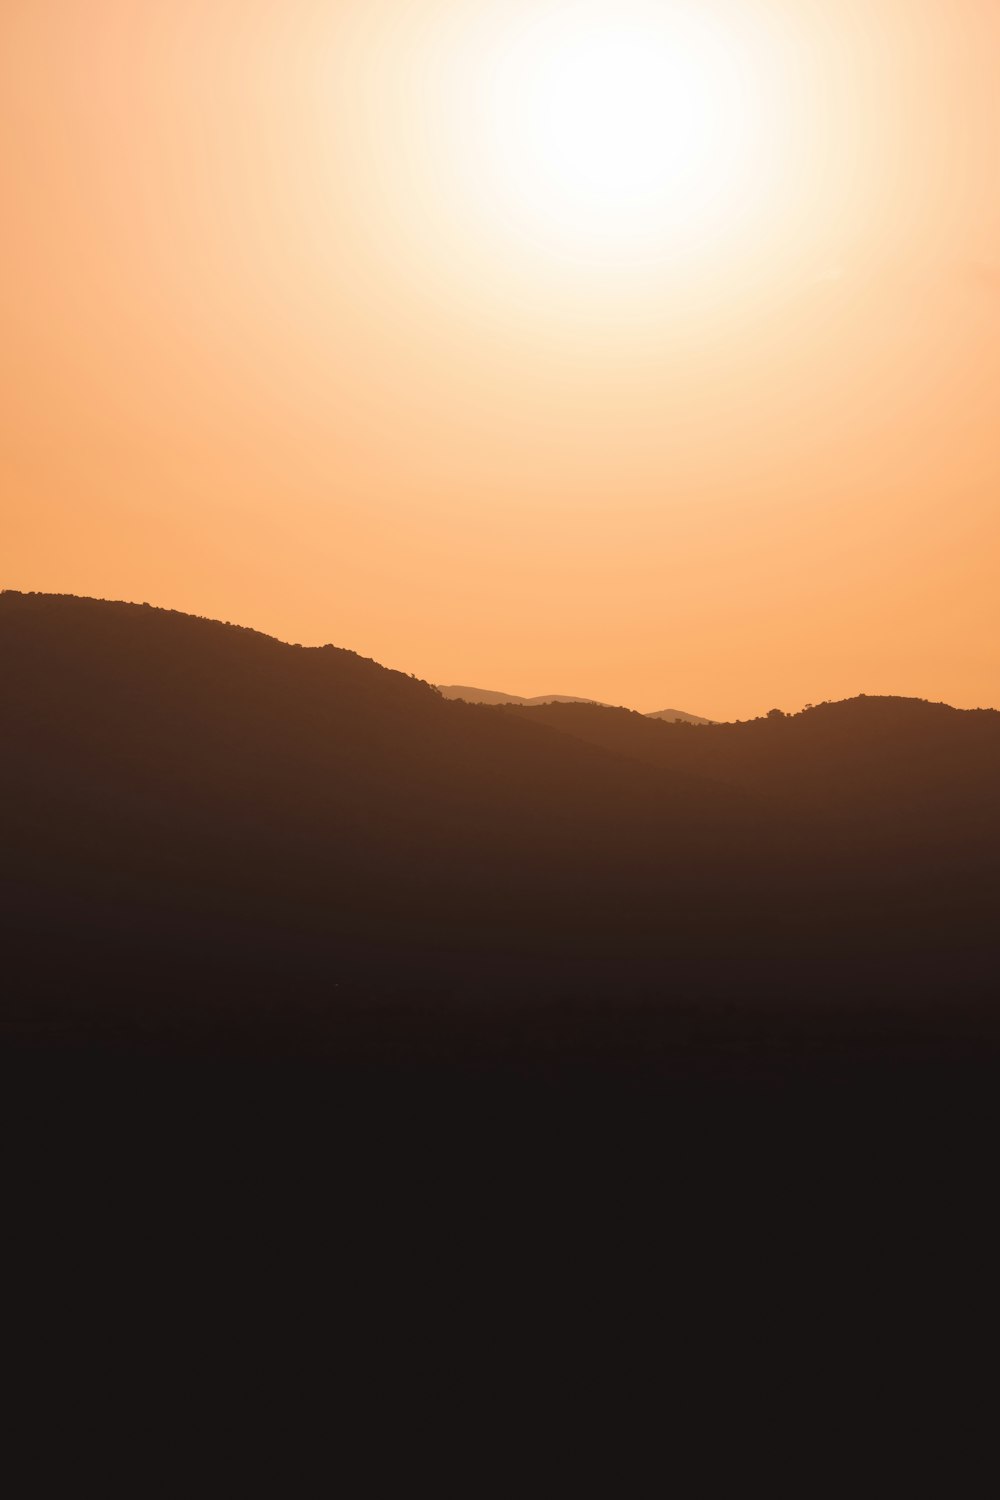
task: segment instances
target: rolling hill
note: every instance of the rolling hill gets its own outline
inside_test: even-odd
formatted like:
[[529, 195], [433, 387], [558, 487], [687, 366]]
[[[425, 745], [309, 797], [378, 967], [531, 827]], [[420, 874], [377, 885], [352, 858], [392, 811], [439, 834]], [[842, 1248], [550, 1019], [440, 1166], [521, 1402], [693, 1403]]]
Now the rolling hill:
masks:
[[992, 992], [998, 948], [995, 915], [1000, 884], [1000, 714], [899, 699], [858, 699], [741, 724], [693, 726], [587, 703], [487, 706], [447, 699], [429, 685], [334, 647], [293, 647], [246, 629], [143, 606], [10, 591], [0, 595], [0, 740], [5, 1044], [104, 1045], [109, 1038], [154, 1046], [231, 1046], [234, 1035], [267, 1048], [370, 1057], [519, 1057], [526, 1064], [688, 1068], [724, 1057], [741, 1067], [765, 1045], [770, 1064], [815, 1048], [817, 1017], [902, 1014], [913, 1004], [953, 1019]]

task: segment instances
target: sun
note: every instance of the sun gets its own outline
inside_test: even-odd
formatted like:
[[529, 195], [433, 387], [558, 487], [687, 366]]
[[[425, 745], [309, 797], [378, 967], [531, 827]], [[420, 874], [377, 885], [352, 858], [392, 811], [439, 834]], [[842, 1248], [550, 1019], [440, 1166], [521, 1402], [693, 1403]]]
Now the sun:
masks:
[[623, 249], [655, 251], [711, 232], [733, 216], [751, 184], [759, 145], [746, 63], [735, 38], [697, 9], [632, 0], [583, 2], [520, 9], [478, 65], [476, 82], [478, 148], [484, 185], [501, 216], [523, 234], [554, 247], [585, 255]]

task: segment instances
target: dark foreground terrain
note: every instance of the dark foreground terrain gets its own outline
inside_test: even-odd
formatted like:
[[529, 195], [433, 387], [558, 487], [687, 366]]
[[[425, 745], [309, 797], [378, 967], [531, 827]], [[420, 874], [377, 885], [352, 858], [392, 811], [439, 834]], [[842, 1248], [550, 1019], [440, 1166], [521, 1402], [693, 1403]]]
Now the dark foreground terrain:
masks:
[[447, 701], [428, 685], [331, 646], [305, 650], [235, 627], [144, 606], [9, 592], [0, 596], [3, 984], [1, 1023], [6, 1068], [77, 1076], [93, 1064], [290, 1070], [346, 1088], [580, 1086], [694, 1097], [735, 1087], [905, 1092], [969, 1102], [992, 1095], [1000, 1046], [997, 982], [1000, 851], [1000, 714], [894, 698], [861, 698], [738, 724], [689, 726], [583, 703], [501, 708]]
[[[303, 650], [239, 628], [140, 606], [9, 592], [0, 596], [0, 972], [0, 1152], [8, 1300], [26, 1313], [45, 1402], [74, 1342], [83, 1366], [70, 1389], [99, 1391], [102, 1362], [118, 1382], [101, 1419], [122, 1430], [121, 1383], [148, 1407], [144, 1368], [171, 1371], [164, 1441], [149, 1444], [142, 1473], [175, 1449], [177, 1424], [216, 1429], [221, 1388], [239, 1405], [278, 1385], [324, 1407], [315, 1424], [337, 1451], [357, 1412], [379, 1419], [364, 1461], [409, 1448], [396, 1423], [425, 1391], [444, 1450], [479, 1410], [505, 1429], [472, 1441], [483, 1473], [531, 1415], [551, 1434], [554, 1402], [622, 1383], [658, 1441], [700, 1408], [714, 1430], [697, 1463], [744, 1449], [721, 1412], [745, 1412], [770, 1360], [781, 1378], [756, 1427], [756, 1441], [781, 1441], [817, 1403], [811, 1370], [835, 1384], [809, 1473], [842, 1446], [845, 1399], [885, 1430], [885, 1357], [924, 1381], [931, 1338], [958, 1344], [939, 1364], [951, 1380], [995, 1278], [991, 1240], [1000, 1043], [996, 993], [1000, 716], [896, 699], [862, 699], [737, 725], [676, 725], [601, 706], [487, 707], [446, 700], [427, 685], [331, 647]], [[201, 1382], [204, 1422], [184, 1414]], [[662, 1384], [672, 1368], [683, 1404]]]

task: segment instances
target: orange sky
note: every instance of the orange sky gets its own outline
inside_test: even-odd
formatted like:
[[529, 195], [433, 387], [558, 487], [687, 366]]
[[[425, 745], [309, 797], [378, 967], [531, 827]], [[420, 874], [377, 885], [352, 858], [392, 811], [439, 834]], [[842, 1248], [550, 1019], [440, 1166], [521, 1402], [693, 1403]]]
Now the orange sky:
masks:
[[532, 693], [575, 692], [652, 711], [668, 705], [723, 719], [865, 691], [915, 694], [967, 706], [1000, 704], [1000, 89], [1000, 6], [981, 0], [705, 0], [733, 35], [768, 132], [740, 186], [749, 208], [694, 244], [621, 247], [608, 259], [531, 232], [476, 157], [468, 96], [518, 0], [130, 0], [6, 0], [0, 12], [0, 300], [0, 585], [140, 600], [253, 625], [285, 639], [340, 644], [432, 680]]

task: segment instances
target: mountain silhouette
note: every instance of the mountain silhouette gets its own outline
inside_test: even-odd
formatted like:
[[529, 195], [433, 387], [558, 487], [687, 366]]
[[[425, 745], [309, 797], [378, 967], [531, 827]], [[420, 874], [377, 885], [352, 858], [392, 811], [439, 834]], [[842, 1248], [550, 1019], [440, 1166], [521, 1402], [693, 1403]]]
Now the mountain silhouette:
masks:
[[665, 709], [647, 714], [646, 717], [673, 722], [681, 721], [696, 724], [708, 724], [716, 722], [702, 716], [694, 715], [675, 709]]
[[599, 700], [556, 694], [544, 695], [528, 698], [519, 695], [458, 685], [437, 685], [437, 690], [447, 699], [460, 699], [465, 702], [494, 705], [509, 704], [532, 706], [555, 702], [594, 703]]
[[584, 702], [486, 706], [448, 698], [430, 685], [338, 648], [289, 646], [251, 630], [141, 605], [7, 591], [0, 596], [0, 757], [4, 786], [2, 864], [5, 1046], [261, 1049], [407, 1066], [430, 1059], [493, 1066], [636, 1068], [688, 1078], [700, 1070], [781, 1068], [891, 1045], [937, 1057], [942, 1046], [980, 1048], [991, 1023], [1000, 878], [1000, 714], [897, 698], [859, 698], [744, 723], [693, 726]]
[[[597, 700], [569, 695], [551, 694], [527, 698], [519, 695], [458, 685], [437, 685], [438, 690], [445, 698], [460, 699], [467, 702], [494, 705], [540, 706], [551, 703], [586, 703], [608, 706]], [[707, 724], [715, 721], [678, 710], [666, 709], [647, 715], [647, 717], [674, 721]]]

